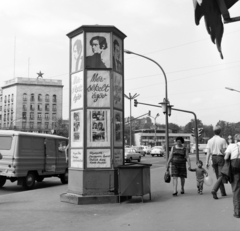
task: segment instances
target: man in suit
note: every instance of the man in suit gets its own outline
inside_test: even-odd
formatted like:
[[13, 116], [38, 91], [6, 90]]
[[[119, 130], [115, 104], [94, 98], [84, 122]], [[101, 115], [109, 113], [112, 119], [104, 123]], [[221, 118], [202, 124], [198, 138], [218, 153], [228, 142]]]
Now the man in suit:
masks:
[[122, 64], [120, 60], [120, 47], [119, 42], [115, 39], [113, 43], [113, 48], [114, 46], [113, 51], [113, 70], [117, 72], [122, 73]]

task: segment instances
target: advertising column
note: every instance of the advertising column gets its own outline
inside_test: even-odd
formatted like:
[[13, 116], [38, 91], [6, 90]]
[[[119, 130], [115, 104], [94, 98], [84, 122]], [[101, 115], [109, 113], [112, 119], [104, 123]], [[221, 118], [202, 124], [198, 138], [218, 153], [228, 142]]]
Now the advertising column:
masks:
[[123, 40], [126, 36], [114, 26], [98, 26], [83, 26], [66, 35], [70, 38], [70, 121], [69, 176], [68, 192], [61, 195], [61, 200], [67, 202], [81, 204], [97, 197], [99, 201], [107, 200], [108, 202], [117, 200], [118, 189], [117, 166], [124, 164], [124, 144], [123, 140], [124, 128], [123, 124], [124, 116], [124, 103], [123, 98], [124, 88]]

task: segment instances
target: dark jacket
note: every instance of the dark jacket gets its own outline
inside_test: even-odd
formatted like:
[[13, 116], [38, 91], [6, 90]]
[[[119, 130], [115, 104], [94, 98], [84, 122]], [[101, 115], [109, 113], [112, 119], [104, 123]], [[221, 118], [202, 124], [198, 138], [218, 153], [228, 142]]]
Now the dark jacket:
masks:
[[221, 171], [221, 172], [223, 179], [222, 178], [223, 183], [232, 183], [233, 179], [232, 177], [231, 166], [231, 160], [225, 160], [224, 166], [223, 167]]

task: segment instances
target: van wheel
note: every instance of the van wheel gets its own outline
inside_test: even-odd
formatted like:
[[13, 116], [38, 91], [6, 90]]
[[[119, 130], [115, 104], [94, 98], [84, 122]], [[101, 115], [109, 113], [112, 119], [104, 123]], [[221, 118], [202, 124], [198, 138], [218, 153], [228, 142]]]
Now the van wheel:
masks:
[[35, 185], [35, 183], [36, 177], [34, 173], [30, 172], [29, 172], [25, 178], [23, 180], [23, 188], [25, 188], [27, 190], [33, 189]]
[[2, 176], [0, 176], [0, 188], [3, 187], [6, 182], [6, 177]]
[[43, 181], [44, 179], [44, 177], [40, 176], [38, 176], [36, 180], [38, 181], [36, 182], [40, 182], [39, 183]]
[[66, 169], [65, 173], [60, 175], [60, 179], [62, 183], [63, 184], [67, 184], [68, 182], [68, 172]]

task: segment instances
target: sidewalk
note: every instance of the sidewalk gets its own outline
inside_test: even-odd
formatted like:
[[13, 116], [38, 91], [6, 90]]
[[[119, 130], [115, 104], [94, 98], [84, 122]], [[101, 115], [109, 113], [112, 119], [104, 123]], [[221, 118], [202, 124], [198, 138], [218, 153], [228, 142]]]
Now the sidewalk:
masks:
[[[240, 224], [240, 219], [233, 218], [233, 208], [231, 188], [229, 184], [225, 185], [228, 196], [223, 198], [219, 195], [219, 200], [213, 200], [211, 193], [211, 187], [204, 186], [203, 195], [197, 194], [195, 173], [188, 171], [188, 177], [186, 181], [185, 194], [172, 197], [172, 183], [168, 184], [164, 183], [163, 176], [166, 168], [157, 168], [151, 170], [151, 180], [152, 200], [149, 202], [149, 195], [144, 195], [144, 203], [142, 203], [140, 197], [135, 197], [130, 201], [119, 204], [81, 205], [77, 205], [60, 202], [60, 194], [67, 191], [67, 185], [60, 185], [58, 186], [0, 196], [0, 230], [13, 231], [49, 231], [90, 231], [94, 230], [101, 231], [123, 231], [127, 230], [136, 231], [182, 230], [201, 231], [218, 230], [216, 231], [226, 230], [230, 231], [239, 230]], [[209, 173], [215, 181], [215, 176], [210, 168]]]

